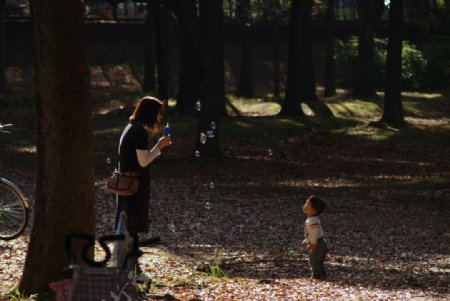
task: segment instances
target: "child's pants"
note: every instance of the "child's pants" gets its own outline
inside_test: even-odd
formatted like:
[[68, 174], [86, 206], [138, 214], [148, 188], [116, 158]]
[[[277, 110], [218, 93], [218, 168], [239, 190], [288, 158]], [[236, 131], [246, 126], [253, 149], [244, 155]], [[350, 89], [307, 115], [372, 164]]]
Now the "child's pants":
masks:
[[310, 253], [309, 256], [309, 264], [311, 268], [312, 276], [313, 278], [317, 278], [322, 279], [326, 278], [326, 272], [324, 264], [324, 260], [328, 250], [326, 242], [324, 239], [319, 239], [317, 242], [317, 246], [314, 252]]

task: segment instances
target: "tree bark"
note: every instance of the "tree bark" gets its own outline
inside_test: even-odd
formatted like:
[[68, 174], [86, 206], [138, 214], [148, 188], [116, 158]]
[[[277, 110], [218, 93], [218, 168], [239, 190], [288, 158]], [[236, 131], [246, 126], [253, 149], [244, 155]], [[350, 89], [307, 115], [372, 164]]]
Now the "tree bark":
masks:
[[177, 15], [180, 29], [180, 68], [178, 90], [176, 110], [184, 113], [193, 112], [194, 104], [199, 98], [199, 84], [200, 80], [199, 67], [199, 30], [198, 25], [199, 21], [197, 12], [196, 1], [194, 0], [178, 0], [173, 3], [171, 7], [176, 15]]
[[360, 18], [360, 27], [358, 51], [358, 64], [356, 72], [356, 80], [352, 95], [353, 97], [360, 98], [372, 98], [376, 96], [376, 94], [373, 83], [373, 67], [374, 45], [374, 40], [375, 10], [375, 5], [377, 0], [357, 0]]
[[[200, 58], [201, 75], [200, 96], [202, 107], [199, 118], [198, 135], [196, 142], [196, 147], [200, 152], [202, 157], [205, 156], [215, 157], [221, 155], [220, 144], [220, 122], [222, 115], [226, 114], [225, 107], [224, 74], [223, 38], [223, 0], [214, 1], [206, 0], [200, 0], [200, 48], [202, 51]], [[214, 138], [207, 139], [207, 143], [201, 143], [200, 137], [201, 133], [207, 134], [211, 129], [211, 122], [215, 122]]]
[[401, 93], [402, 61], [402, 38], [403, 16], [403, 0], [391, 0], [389, 16], [389, 31], [386, 67], [386, 85], [384, 107], [383, 115], [381, 121], [393, 125], [404, 125], [405, 123], [403, 113]]
[[236, 93], [237, 96], [241, 96], [249, 98], [255, 96], [253, 81], [253, 59], [251, 37], [251, 26], [248, 22], [241, 25], [241, 68], [238, 86]]
[[275, 21], [274, 28], [275, 32], [274, 49], [274, 97], [279, 99], [280, 95], [280, 89], [281, 91], [280, 84], [281, 75], [280, 66], [280, 36], [279, 38], [280, 32], [280, 23], [278, 15]]
[[253, 76], [253, 62], [251, 37], [252, 39], [250, 20], [251, 19], [250, 12], [250, 0], [242, 0], [237, 2], [237, 14], [236, 18], [240, 25], [241, 51], [241, 65], [238, 86], [236, 92], [236, 96], [250, 97], [254, 97]]
[[284, 115], [304, 115], [300, 104], [305, 101], [318, 117], [323, 117], [327, 118], [333, 116], [328, 107], [317, 98], [316, 91], [316, 84], [313, 57], [312, 48], [312, 38], [311, 34], [312, 20], [311, 14], [312, 8], [312, 0], [293, 0], [291, 8], [289, 51], [288, 74], [285, 100], [280, 113]]
[[118, 15], [117, 13], [118, 3], [120, 1], [116, 0], [107, 0], [107, 1], [111, 6], [112, 12], [112, 16], [114, 20], [118, 20]]
[[155, 91], [156, 89], [156, 83], [155, 70], [156, 66], [155, 61], [155, 40], [156, 42], [155, 34], [155, 17], [153, 8], [154, 8], [153, 4], [154, 0], [147, 0], [147, 13], [145, 25], [144, 44], [144, 69], [143, 90], [144, 92]]
[[168, 8], [160, 4], [159, 1], [155, 1], [154, 6], [154, 10], [156, 17], [156, 41], [157, 45], [156, 49], [157, 61], [157, 76], [158, 74], [157, 83], [157, 92], [158, 98], [167, 101], [173, 94], [172, 80], [171, 73], [172, 75], [173, 48], [171, 43], [173, 38], [172, 22], [170, 12]]
[[27, 294], [48, 290], [48, 282], [60, 280], [60, 270], [70, 264], [64, 250], [64, 239], [67, 231], [83, 232], [93, 235], [95, 231], [94, 180], [92, 146], [91, 103], [89, 92], [89, 69], [87, 65], [87, 55], [83, 20], [84, 10], [81, 1], [40, 0], [31, 2], [31, 10], [34, 39], [36, 80], [37, 154], [36, 198], [32, 231], [23, 273], [19, 288]]
[[5, 0], [0, 0], [0, 92], [4, 92], [6, 89], [6, 79], [5, 74], [6, 70], [5, 61], [5, 26], [4, 22], [5, 6]]
[[326, 57], [325, 71], [324, 90], [324, 97], [330, 97], [336, 95], [335, 76], [335, 58], [334, 60], [335, 52], [334, 50], [335, 46], [335, 34], [334, 30], [335, 26], [335, 13], [334, 15], [335, 0], [328, 0], [328, 6], [326, 14], [327, 30]]

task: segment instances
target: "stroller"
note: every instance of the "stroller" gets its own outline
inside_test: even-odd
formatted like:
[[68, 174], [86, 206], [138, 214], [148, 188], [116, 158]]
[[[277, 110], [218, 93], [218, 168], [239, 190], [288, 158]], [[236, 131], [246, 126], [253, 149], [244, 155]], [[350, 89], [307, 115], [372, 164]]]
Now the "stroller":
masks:
[[[133, 301], [140, 300], [138, 288], [138, 283], [143, 280], [140, 275], [135, 275], [135, 272], [127, 269], [127, 259], [131, 256], [140, 256], [140, 252], [133, 242], [133, 238], [129, 234], [126, 228], [127, 222], [127, 215], [123, 212], [121, 212], [116, 234], [103, 236], [98, 238], [98, 242], [105, 253], [104, 259], [100, 261], [92, 260], [89, 256], [89, 250], [94, 247], [95, 242], [95, 238], [87, 234], [74, 232], [66, 234], [65, 243], [65, 250], [71, 263], [63, 272], [71, 272], [71, 279], [65, 279], [61, 281], [51, 283], [50, 286], [56, 293], [56, 301]], [[76, 239], [86, 241], [81, 251], [82, 260], [89, 265], [79, 265], [73, 264], [77, 259], [72, 249], [72, 241]], [[113, 242], [113, 252], [111, 252], [107, 244], [109, 242]], [[156, 238], [151, 242], [156, 243], [160, 238]]]

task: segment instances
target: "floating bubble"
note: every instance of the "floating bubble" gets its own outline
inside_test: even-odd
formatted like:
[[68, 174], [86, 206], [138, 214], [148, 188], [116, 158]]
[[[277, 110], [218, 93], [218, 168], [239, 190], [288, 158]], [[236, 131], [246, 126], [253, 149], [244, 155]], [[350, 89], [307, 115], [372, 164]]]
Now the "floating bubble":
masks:
[[269, 156], [273, 156], [273, 151], [270, 149], [268, 149], [267, 152]]
[[215, 135], [214, 131], [210, 131], [212, 130], [208, 131], [207, 132], [207, 137], [210, 138], [214, 138], [215, 136]]
[[194, 154], [196, 158], [197, 156], [197, 158], [200, 157], [200, 151], [196, 150]]
[[119, 107], [122, 111], [124, 109], [124, 105], [120, 105], [121, 106]]
[[209, 183], [209, 188], [212, 189], [216, 188], [215, 187], [215, 184], [212, 182]]
[[106, 158], [106, 162], [107, 164], [111, 164], [111, 160], [108, 156], [108, 158]]
[[207, 140], [207, 135], [206, 137], [205, 133], [201, 132], [200, 135], [200, 142], [203, 144], [205, 144]]
[[201, 103], [199, 99], [195, 104], [195, 109], [196, 111], [200, 111], [201, 109]]
[[210, 124], [210, 128], [213, 130], [215, 130], [217, 125], [216, 124], [213, 120]]

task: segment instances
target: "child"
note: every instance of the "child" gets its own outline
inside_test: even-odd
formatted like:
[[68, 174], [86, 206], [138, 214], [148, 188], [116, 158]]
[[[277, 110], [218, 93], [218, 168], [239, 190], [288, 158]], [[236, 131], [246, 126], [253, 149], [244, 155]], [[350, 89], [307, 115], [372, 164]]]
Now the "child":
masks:
[[326, 242], [323, 238], [323, 231], [320, 223], [320, 219], [319, 215], [323, 212], [325, 205], [324, 201], [317, 196], [313, 195], [308, 198], [303, 207], [303, 213], [309, 217], [305, 220], [304, 229], [305, 238], [302, 242], [303, 246], [307, 247], [309, 255], [309, 264], [311, 268], [312, 278], [321, 280], [326, 279], [326, 273], [324, 263], [325, 257], [328, 251]]

